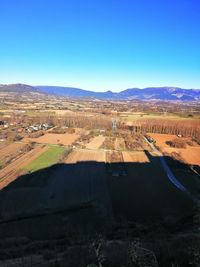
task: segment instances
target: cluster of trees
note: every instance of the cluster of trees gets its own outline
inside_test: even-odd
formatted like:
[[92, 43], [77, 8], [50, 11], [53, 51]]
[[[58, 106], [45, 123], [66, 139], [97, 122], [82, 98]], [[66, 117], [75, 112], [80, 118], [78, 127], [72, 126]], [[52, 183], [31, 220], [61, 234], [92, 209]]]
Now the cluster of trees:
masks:
[[10, 118], [6, 119], [8, 123], [14, 122], [19, 128], [19, 124], [22, 127], [26, 127], [32, 125], [47, 123], [50, 125], [60, 127], [66, 127], [78, 128], [99, 129], [103, 129], [108, 130], [112, 129], [112, 118], [109, 117], [105, 115], [100, 114], [98, 115], [91, 115], [91, 116], [83, 114], [67, 114], [63, 116], [53, 115], [46, 115], [42, 114], [41, 116], [28, 116], [20, 115]]
[[132, 128], [137, 132], [142, 132], [146, 133], [147, 132], [151, 133], [172, 134], [179, 135], [187, 137], [193, 137], [197, 139], [198, 140], [200, 140], [200, 121], [198, 120], [180, 120], [158, 119], [151, 119], [143, 120], [145, 119], [137, 121], [137, 122], [135, 126], [133, 124]]
[[69, 114], [61, 117], [56, 116], [52, 116], [48, 117], [47, 122], [53, 125], [59, 126], [61, 127], [63, 126], [76, 128], [76, 127], [80, 128], [84, 128], [95, 129], [93, 128], [102, 129], [111, 129], [112, 125], [111, 119], [104, 116], [95, 116], [77, 115], [73, 115]]
[[[165, 118], [161, 119], [142, 119], [138, 120], [130, 126], [128, 126], [124, 123], [117, 119], [117, 130], [122, 129], [126, 130], [128, 128], [133, 131], [137, 132], [146, 133], [155, 133], [170, 134], [181, 135], [185, 137], [193, 137], [196, 141], [200, 141], [200, 121], [195, 119], [185, 120], [187, 119], [173, 120]], [[46, 115], [31, 117], [22, 117], [15, 118], [15, 122], [22, 123], [23, 125], [27, 125], [39, 123], [46, 123], [50, 124], [54, 126], [62, 127], [63, 126], [77, 128], [99, 129], [103, 129], [112, 130], [112, 116], [102, 115], [102, 114], [90, 116], [83, 114], [67, 114], [64, 116]]]

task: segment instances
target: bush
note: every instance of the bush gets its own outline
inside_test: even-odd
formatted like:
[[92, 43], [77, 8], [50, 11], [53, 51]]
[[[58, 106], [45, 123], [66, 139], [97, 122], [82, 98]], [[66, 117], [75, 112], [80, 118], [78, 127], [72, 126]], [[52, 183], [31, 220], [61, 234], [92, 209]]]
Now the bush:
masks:
[[72, 134], [75, 133], [75, 129], [73, 128], [67, 128], [66, 131], [66, 133]]
[[55, 128], [51, 130], [50, 133], [59, 134], [65, 134], [67, 129], [62, 128], [64, 129], [60, 128]]
[[31, 138], [37, 138], [44, 135], [44, 132], [40, 131], [32, 133], [31, 132], [28, 136]]
[[179, 139], [180, 138], [176, 138], [170, 141], [166, 141], [166, 144], [170, 146], [170, 147], [177, 148], [186, 148], [186, 144], [185, 140]]
[[21, 135], [13, 133], [9, 133], [7, 139], [8, 141], [12, 142], [16, 141], [20, 141], [23, 137]]
[[71, 134], [75, 133], [75, 129], [73, 128], [60, 128], [58, 127], [53, 129], [49, 132], [52, 133], [59, 134], [63, 134], [67, 133]]
[[196, 144], [196, 142], [189, 140], [185, 143], [187, 143], [187, 145], [191, 146], [195, 146]]

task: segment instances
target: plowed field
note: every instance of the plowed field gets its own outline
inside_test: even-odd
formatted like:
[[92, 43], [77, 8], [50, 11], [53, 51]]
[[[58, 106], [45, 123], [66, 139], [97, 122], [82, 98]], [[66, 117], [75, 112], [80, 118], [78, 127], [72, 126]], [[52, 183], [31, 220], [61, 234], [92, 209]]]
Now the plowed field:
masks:
[[19, 174], [19, 170], [21, 169], [29, 163], [33, 161], [35, 159], [45, 151], [46, 151], [47, 147], [39, 146], [37, 146], [37, 147], [25, 154], [10, 164], [0, 171], [0, 189], [1, 189], [6, 186], [11, 182], [17, 178]]
[[95, 137], [85, 146], [89, 149], [97, 149], [101, 147], [99, 146], [101, 146], [105, 139], [105, 137], [103, 136], [98, 136], [96, 137]]

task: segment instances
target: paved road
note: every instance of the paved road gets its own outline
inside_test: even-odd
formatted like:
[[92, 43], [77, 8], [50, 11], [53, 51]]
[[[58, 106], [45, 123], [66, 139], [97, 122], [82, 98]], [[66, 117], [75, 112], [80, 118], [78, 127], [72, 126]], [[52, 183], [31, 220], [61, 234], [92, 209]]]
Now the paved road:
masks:
[[160, 161], [162, 166], [166, 173], [169, 180], [179, 189], [187, 194], [193, 199], [194, 199], [194, 198], [188, 190], [179, 182], [170, 169], [163, 155], [160, 151], [156, 149], [154, 145], [152, 143], [148, 141], [146, 137], [144, 137], [144, 139], [156, 154], [160, 157]]

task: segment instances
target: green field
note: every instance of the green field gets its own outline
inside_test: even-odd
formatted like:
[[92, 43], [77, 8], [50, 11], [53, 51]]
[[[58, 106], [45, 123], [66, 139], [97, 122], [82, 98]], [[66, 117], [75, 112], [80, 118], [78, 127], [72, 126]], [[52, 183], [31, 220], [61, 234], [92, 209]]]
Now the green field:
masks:
[[62, 147], [56, 146], [52, 146], [47, 149], [47, 151], [46, 151], [33, 161], [23, 168], [23, 170], [28, 171], [26, 172], [31, 172], [44, 168], [48, 167], [58, 162], [63, 153], [67, 150], [66, 149]]

